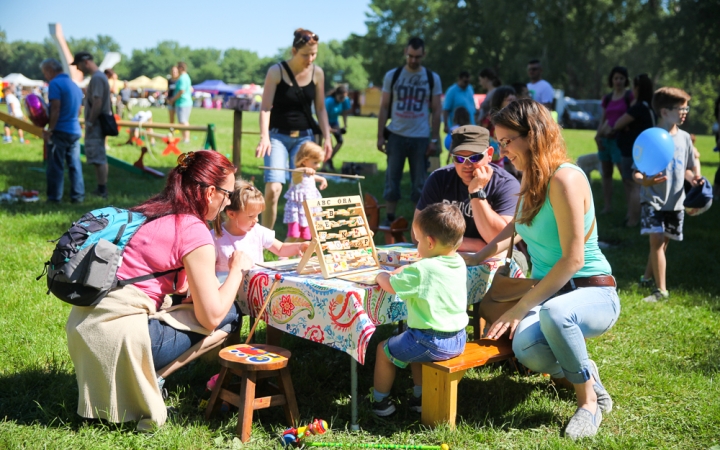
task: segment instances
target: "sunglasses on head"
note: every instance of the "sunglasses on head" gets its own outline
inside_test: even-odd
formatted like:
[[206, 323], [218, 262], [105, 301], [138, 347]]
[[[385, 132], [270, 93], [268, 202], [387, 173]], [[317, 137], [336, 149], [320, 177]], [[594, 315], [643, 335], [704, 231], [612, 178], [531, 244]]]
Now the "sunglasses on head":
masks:
[[487, 153], [478, 153], [480, 154], [476, 154], [469, 156], [466, 157], [458, 155], [452, 155], [454, 162], [460, 164], [464, 164], [466, 160], [467, 161], [471, 162], [469, 163], [475, 164], [481, 161], [482, 161], [486, 154]]
[[293, 41], [293, 46], [296, 47], [304, 45], [310, 42], [311, 41], [318, 42], [319, 38], [317, 34], [316, 34], [304, 33], [306, 34], [302, 34], [295, 38], [294, 43]]

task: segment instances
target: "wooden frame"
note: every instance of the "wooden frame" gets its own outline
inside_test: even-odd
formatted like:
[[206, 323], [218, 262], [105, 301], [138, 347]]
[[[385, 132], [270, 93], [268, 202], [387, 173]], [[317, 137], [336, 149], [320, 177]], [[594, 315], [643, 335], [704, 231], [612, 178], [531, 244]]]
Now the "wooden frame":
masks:
[[312, 238], [310, 244], [297, 267], [297, 273], [306, 274], [306, 266], [313, 254], [317, 254], [317, 258], [324, 278], [332, 278], [381, 268], [373, 239], [360, 195], [319, 199], [307, 200], [303, 203]]

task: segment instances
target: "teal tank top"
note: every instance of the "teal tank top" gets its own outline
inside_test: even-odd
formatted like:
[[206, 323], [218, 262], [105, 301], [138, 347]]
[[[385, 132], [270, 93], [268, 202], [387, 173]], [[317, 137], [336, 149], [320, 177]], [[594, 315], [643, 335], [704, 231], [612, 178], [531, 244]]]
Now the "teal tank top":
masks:
[[[556, 220], [548, 192], [545, 202], [533, 220], [531, 225], [516, 223], [515, 227], [517, 232], [527, 244], [532, 263], [532, 278], [539, 279], [544, 277], [562, 256], [562, 252]], [[584, 265], [572, 278], [587, 277], [597, 275], [611, 275], [611, 267], [598, 246], [597, 227], [596, 225], [584, 247]], [[591, 196], [591, 204], [589, 210], [584, 216], [584, 231], [583, 240], [589, 231], [595, 216], [594, 204]], [[564, 163], [558, 169], [568, 167], [577, 170], [585, 175], [583, 171], [575, 165], [568, 163]]]

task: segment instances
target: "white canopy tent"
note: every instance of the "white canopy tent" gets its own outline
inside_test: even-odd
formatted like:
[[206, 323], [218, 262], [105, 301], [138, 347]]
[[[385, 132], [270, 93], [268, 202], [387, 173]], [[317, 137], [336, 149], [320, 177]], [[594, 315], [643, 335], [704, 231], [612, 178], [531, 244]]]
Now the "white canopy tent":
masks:
[[3, 82], [11, 84], [18, 86], [41, 87], [45, 85], [45, 82], [40, 80], [33, 80], [28, 78], [22, 74], [18, 73], [12, 73], [2, 78]]

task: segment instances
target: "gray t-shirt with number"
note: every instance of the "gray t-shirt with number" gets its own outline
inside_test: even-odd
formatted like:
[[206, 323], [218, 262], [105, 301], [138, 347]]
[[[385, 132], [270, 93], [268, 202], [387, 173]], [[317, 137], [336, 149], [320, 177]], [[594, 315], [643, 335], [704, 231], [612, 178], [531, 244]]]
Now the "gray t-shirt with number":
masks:
[[646, 203], [652, 205], [655, 210], [662, 211], [680, 211], [684, 209], [683, 203], [685, 198], [684, 186], [685, 174], [685, 170], [692, 170], [695, 165], [692, 142], [689, 134], [682, 130], [678, 130], [676, 134], [672, 135], [675, 147], [673, 159], [668, 164], [665, 170], [660, 173], [667, 176], [667, 181], [659, 184], [647, 187], [642, 186], [640, 194], [641, 198], [641, 203]]
[[[433, 71], [434, 84], [432, 93], [430, 93], [427, 71], [422, 66], [418, 72], [409, 72], [404, 65], [393, 88], [392, 97], [391, 123], [387, 127], [392, 133], [406, 137], [416, 137], [429, 138], [431, 133], [430, 122], [430, 108], [433, 95], [442, 95], [441, 78]], [[397, 69], [392, 69], [386, 73], [384, 80], [382, 91], [390, 93], [393, 75]]]

